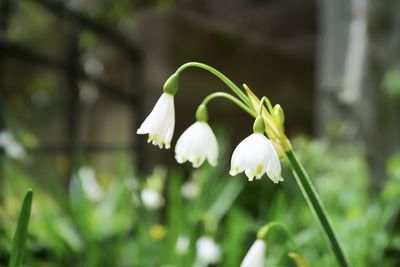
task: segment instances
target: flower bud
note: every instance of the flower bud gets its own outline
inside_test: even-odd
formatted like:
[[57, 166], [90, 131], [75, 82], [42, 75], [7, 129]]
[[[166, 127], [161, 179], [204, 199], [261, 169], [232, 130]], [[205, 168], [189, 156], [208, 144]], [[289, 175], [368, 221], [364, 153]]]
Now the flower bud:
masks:
[[277, 124], [282, 125], [284, 122], [284, 112], [282, 108], [279, 104], [277, 104], [273, 107], [273, 111], [272, 115], [274, 119], [277, 123]]

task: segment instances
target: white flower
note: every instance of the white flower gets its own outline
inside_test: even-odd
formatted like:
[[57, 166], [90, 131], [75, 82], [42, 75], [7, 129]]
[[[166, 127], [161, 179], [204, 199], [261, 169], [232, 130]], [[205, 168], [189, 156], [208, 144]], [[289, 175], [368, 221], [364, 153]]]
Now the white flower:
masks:
[[82, 187], [87, 196], [90, 200], [95, 202], [101, 200], [104, 194], [103, 190], [97, 181], [95, 173], [93, 169], [89, 167], [81, 167], [78, 172], [80, 180], [81, 180]]
[[179, 235], [177, 241], [176, 240], [175, 250], [178, 255], [183, 255], [187, 253], [189, 247], [190, 241], [188, 237], [187, 236]]
[[185, 183], [184, 183], [181, 189], [181, 193], [184, 198], [187, 199], [192, 199], [197, 197], [200, 191], [199, 185], [195, 182], [193, 181], [189, 181]]
[[241, 267], [264, 267], [265, 260], [265, 256], [266, 244], [263, 240], [257, 239], [253, 244], [247, 253], [240, 266]]
[[162, 207], [164, 204], [164, 199], [162, 195], [157, 191], [149, 188], [145, 188], [141, 193], [141, 199], [145, 207], [149, 209], [156, 209]]
[[196, 243], [197, 257], [198, 261], [206, 265], [210, 264], [214, 264], [218, 263], [221, 259], [221, 249], [219, 245], [211, 238], [206, 236], [203, 236], [198, 239]]
[[148, 142], [152, 142], [153, 145], [158, 145], [161, 149], [165, 144], [165, 148], [170, 148], [170, 144], [172, 139], [175, 123], [175, 119], [174, 100], [173, 96], [167, 93], [163, 93], [155, 105], [153, 109], [137, 131], [137, 134], [149, 134]]
[[236, 148], [233, 153], [231, 161], [231, 167], [230, 174], [233, 176], [244, 171], [250, 182], [255, 177], [259, 179], [266, 173], [271, 180], [275, 183], [277, 183], [284, 180], [281, 176], [281, 167], [278, 155], [271, 142], [262, 133], [253, 133], [242, 141]]
[[218, 152], [218, 145], [217, 140], [210, 126], [205, 122], [200, 122], [198, 121], [190, 126], [179, 138], [176, 145], [175, 150], [175, 157], [178, 163], [183, 163], [189, 160], [195, 168], [200, 167], [206, 158], [212, 166], [216, 166], [217, 162]]
[[14, 159], [20, 159], [26, 156], [26, 154], [25, 150], [21, 144], [17, 141], [12, 133], [8, 131], [3, 131], [1, 132], [0, 133], [0, 145], [4, 150], [6, 155], [11, 158]]

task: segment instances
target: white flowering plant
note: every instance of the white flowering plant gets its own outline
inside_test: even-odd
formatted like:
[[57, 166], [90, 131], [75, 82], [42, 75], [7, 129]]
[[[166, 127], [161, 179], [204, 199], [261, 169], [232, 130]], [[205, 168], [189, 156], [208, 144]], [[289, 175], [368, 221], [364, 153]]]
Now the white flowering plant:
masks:
[[191, 67], [201, 68], [213, 74], [230, 88], [236, 96], [223, 92], [212, 93], [203, 100], [196, 111], [196, 122], [186, 130], [178, 140], [175, 149], [176, 158], [179, 163], [190, 161], [195, 168], [200, 167], [206, 158], [212, 166], [217, 164], [218, 144], [214, 134], [208, 123], [207, 103], [216, 98], [223, 98], [230, 101], [255, 118], [253, 126], [253, 133], [242, 141], [235, 149], [232, 156], [230, 174], [235, 176], [243, 171], [251, 182], [254, 178], [259, 179], [265, 174], [275, 183], [282, 182], [281, 167], [279, 156], [287, 158], [291, 166], [299, 188], [313, 213], [320, 224], [331, 248], [340, 266], [347, 267], [351, 265], [344, 251], [321, 200], [308, 175], [293, 151], [292, 146], [284, 131], [284, 111], [279, 104], [273, 106], [268, 98], [264, 96], [260, 99], [253, 93], [247, 85], [243, 85], [245, 92], [219, 71], [208, 65], [197, 62], [189, 62], [178, 68], [166, 81], [163, 88], [163, 93], [151, 112], [137, 131], [138, 134], [148, 134], [148, 141], [160, 147], [170, 148], [175, 125], [175, 118], [174, 97], [178, 90], [180, 76], [183, 71]]

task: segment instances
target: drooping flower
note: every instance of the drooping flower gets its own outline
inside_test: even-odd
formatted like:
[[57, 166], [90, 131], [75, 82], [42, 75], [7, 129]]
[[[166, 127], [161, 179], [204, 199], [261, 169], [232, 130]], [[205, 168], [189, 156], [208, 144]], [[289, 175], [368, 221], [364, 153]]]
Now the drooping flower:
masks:
[[175, 157], [178, 163], [183, 163], [189, 160], [195, 168], [201, 166], [206, 158], [212, 166], [216, 166], [217, 162], [218, 154], [218, 145], [216, 137], [208, 123], [203, 121], [197, 121], [188, 128], [179, 138], [176, 145], [175, 150]]
[[221, 259], [221, 249], [219, 245], [210, 237], [206, 236], [203, 236], [198, 239], [196, 243], [197, 260], [205, 265], [218, 263]]
[[78, 173], [82, 186], [83, 189], [85, 193], [90, 200], [95, 202], [100, 201], [103, 197], [104, 194], [103, 190], [96, 177], [95, 171], [91, 167], [85, 166], [84, 166], [79, 169]]
[[233, 176], [244, 171], [250, 182], [255, 178], [259, 179], [266, 173], [271, 180], [275, 183], [277, 183], [284, 180], [281, 176], [281, 167], [278, 155], [275, 149], [269, 139], [261, 133], [255, 132], [243, 140], [234, 150], [231, 160], [231, 167], [230, 174]]
[[264, 267], [265, 259], [265, 255], [266, 245], [265, 241], [261, 240], [262, 239], [257, 239], [253, 244], [247, 253], [242, 262], [240, 266], [241, 267]]
[[175, 249], [175, 250], [178, 255], [182, 255], [186, 254], [189, 248], [190, 243], [190, 239], [186, 236], [183, 235], [179, 235], [176, 242]]
[[187, 181], [189, 182], [186, 182], [182, 185], [181, 192], [182, 197], [186, 199], [192, 199], [196, 198], [199, 194], [200, 192], [200, 188], [198, 184], [196, 182], [192, 181]]
[[164, 200], [164, 199], [160, 192], [150, 188], [145, 188], [141, 193], [141, 199], [145, 207], [149, 209], [157, 209], [163, 206], [165, 201]]
[[170, 146], [174, 130], [175, 122], [175, 118], [174, 99], [173, 95], [167, 93], [163, 93], [155, 105], [153, 109], [137, 131], [137, 134], [148, 134], [148, 142], [152, 142], [153, 145], [157, 145], [162, 149], [164, 145], [167, 150]]
[[15, 137], [11, 132], [6, 130], [7, 131], [1, 131], [0, 134], [0, 148], [4, 149], [5, 153], [9, 158], [16, 159], [21, 159], [25, 157], [26, 156], [26, 152], [23, 146], [17, 141]]

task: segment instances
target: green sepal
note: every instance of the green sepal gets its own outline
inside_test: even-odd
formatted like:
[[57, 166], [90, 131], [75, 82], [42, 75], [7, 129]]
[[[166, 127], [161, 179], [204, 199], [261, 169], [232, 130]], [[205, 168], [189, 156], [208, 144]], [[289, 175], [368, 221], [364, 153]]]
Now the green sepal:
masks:
[[263, 118], [261, 116], [257, 116], [257, 117], [254, 122], [253, 127], [254, 134], [255, 133], [259, 133], [263, 134], [265, 129], [265, 126]]
[[196, 120], [200, 122], [207, 122], [208, 120], [208, 111], [206, 107], [207, 106], [202, 104], [197, 108], [196, 115]]
[[175, 95], [178, 89], [179, 83], [179, 75], [176, 73], [174, 73], [168, 78], [164, 84], [163, 88], [164, 92], [169, 94], [173, 96]]

